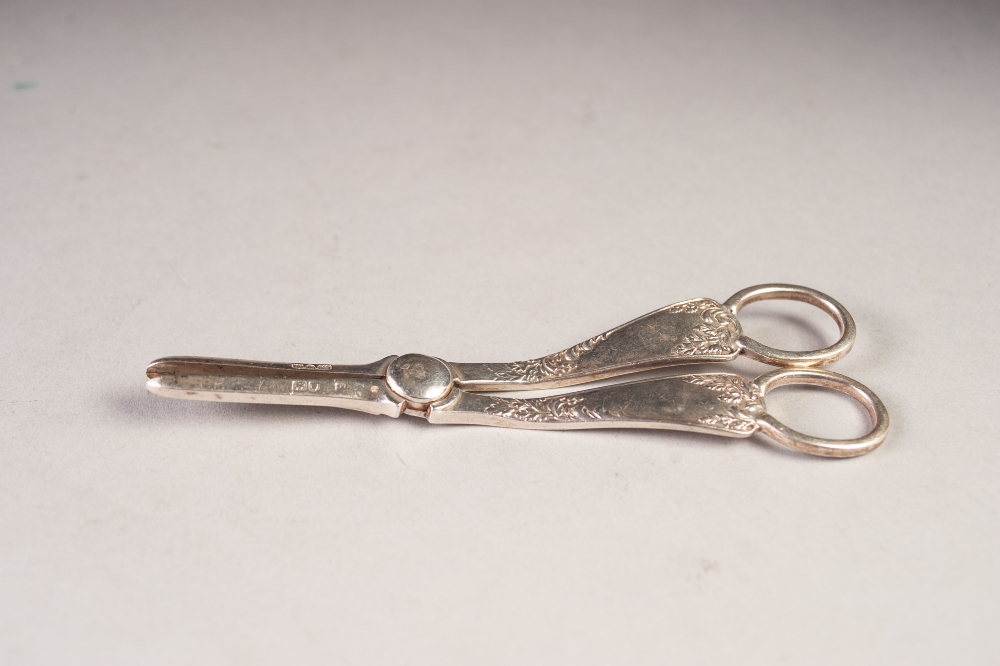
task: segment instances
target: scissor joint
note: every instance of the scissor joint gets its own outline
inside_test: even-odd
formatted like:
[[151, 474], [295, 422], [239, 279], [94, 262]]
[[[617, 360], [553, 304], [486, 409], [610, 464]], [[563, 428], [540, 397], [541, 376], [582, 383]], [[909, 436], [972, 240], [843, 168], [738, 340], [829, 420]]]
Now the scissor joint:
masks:
[[426, 417], [430, 405], [447, 397], [453, 390], [455, 383], [455, 373], [451, 365], [437, 358], [419, 354], [405, 354], [395, 359], [387, 366], [385, 375], [386, 383], [392, 393], [404, 403], [404, 413]]

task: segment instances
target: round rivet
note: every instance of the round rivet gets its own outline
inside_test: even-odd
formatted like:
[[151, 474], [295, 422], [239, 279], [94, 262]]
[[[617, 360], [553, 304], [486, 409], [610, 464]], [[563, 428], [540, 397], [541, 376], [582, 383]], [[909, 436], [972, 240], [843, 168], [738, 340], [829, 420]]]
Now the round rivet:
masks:
[[388, 365], [386, 372], [386, 381], [391, 390], [414, 406], [423, 406], [447, 396], [454, 384], [454, 378], [449, 365], [437, 358], [419, 354], [405, 354], [397, 358]]

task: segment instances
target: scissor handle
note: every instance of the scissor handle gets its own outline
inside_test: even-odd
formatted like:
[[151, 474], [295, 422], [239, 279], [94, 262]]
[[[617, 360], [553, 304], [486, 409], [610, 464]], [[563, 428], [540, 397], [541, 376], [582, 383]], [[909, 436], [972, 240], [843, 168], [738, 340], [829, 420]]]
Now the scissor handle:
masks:
[[[733, 361], [742, 353], [761, 362], [781, 367], [809, 367], [830, 363], [844, 356], [852, 347], [856, 334], [855, 321], [842, 305], [822, 292], [802, 286], [783, 284], [763, 284], [739, 291], [723, 304], [709, 298], [696, 298], [663, 307], [569, 348], [542, 357], [510, 363], [452, 363], [456, 385], [467, 391], [496, 391], [567, 386], [645, 370], [661, 368], [677, 364]], [[744, 334], [736, 314], [745, 304], [766, 299], [793, 299], [813, 304], [832, 316], [840, 328], [841, 337], [835, 344], [820, 350], [800, 352], [778, 350], [760, 343]]]
[[763, 344], [744, 334], [736, 342], [746, 356], [771, 365], [798, 368], [812, 367], [831, 363], [843, 357], [852, 349], [856, 336], [856, 327], [852, 317], [843, 305], [828, 295], [811, 288], [788, 284], [773, 283], [754, 286], [737, 292], [723, 304], [736, 315], [745, 305], [764, 300], [794, 300], [808, 303], [821, 309], [830, 315], [837, 323], [841, 334], [840, 339], [834, 344], [819, 350], [799, 352], [780, 350]]
[[846, 376], [826, 370], [793, 368], [775, 370], [757, 377], [754, 381], [762, 397], [769, 391], [780, 386], [798, 384], [816, 385], [832, 389], [853, 397], [865, 407], [871, 417], [872, 429], [862, 437], [840, 440], [820, 438], [801, 433], [783, 424], [773, 416], [765, 412], [755, 418], [760, 431], [786, 446], [809, 454], [826, 457], [843, 458], [860, 456], [877, 448], [885, 440], [889, 426], [889, 416], [885, 405], [868, 387]]
[[[586, 390], [540, 397], [509, 397], [464, 391], [457, 387], [444, 399], [430, 405], [426, 415], [430, 423], [469, 424], [528, 429], [553, 430], [607, 428], [644, 428], [695, 431], [730, 437], [749, 437], [760, 431], [788, 447], [814, 455], [839, 458], [863, 455], [879, 446], [886, 436], [890, 422], [884, 405], [870, 389], [844, 375], [816, 369], [780, 369], [765, 374], [752, 381], [732, 373], [716, 373], [680, 375], [607, 385]], [[863, 437], [845, 440], [822, 439], [803, 434], [789, 428], [768, 413], [763, 396], [769, 390], [781, 385], [798, 383], [825, 386], [852, 396], [864, 405], [873, 419], [871, 431]]]

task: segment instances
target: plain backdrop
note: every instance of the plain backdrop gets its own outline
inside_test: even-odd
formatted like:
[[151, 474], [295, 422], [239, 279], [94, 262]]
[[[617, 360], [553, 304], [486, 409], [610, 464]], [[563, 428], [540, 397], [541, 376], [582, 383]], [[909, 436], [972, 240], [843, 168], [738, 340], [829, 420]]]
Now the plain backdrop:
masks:
[[[1000, 193], [1000, 6], [989, 2], [473, 3], [272, 1], [92, 2], [5, 0], [0, 10], [0, 657], [3, 664], [691, 664], [996, 663], [1000, 658], [1000, 440], [997, 355]], [[871, 386], [888, 404], [893, 424], [885, 446], [863, 458], [835, 462], [787, 452], [760, 435], [747, 440], [657, 431], [533, 432], [430, 424], [320, 408], [227, 405], [165, 400], [144, 391], [144, 367], [157, 356], [190, 354], [307, 362], [358, 363], [415, 351], [458, 362], [518, 360], [556, 351], [666, 304], [702, 295], [721, 300], [745, 286], [778, 280], [827, 291], [851, 309], [860, 330], [854, 352], [833, 367]], [[825, 436], [857, 436], [868, 426], [864, 413], [849, 399], [816, 390], [782, 389], [768, 397], [769, 408], [792, 426]], [[837, 338], [833, 322], [804, 304], [753, 305], [740, 315], [749, 333], [792, 350], [814, 348]], [[768, 369], [744, 358], [732, 367], [750, 378]]]

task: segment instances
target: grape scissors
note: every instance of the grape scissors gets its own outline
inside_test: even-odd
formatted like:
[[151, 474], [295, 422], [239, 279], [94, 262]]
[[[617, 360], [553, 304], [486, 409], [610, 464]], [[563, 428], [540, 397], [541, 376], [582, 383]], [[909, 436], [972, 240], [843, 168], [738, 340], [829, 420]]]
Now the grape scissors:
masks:
[[[423, 354], [392, 355], [366, 365], [279, 363], [203, 357], [168, 357], [155, 360], [147, 367], [147, 389], [155, 394], [172, 398], [229, 402], [330, 406], [395, 417], [405, 414], [423, 417], [434, 424], [465, 424], [531, 429], [649, 428], [694, 431], [730, 437], [748, 437], [760, 431], [789, 448], [820, 456], [842, 458], [862, 455], [878, 447], [886, 437], [890, 419], [884, 404], [870, 389], [847, 376], [815, 368], [840, 359], [850, 351], [857, 333], [853, 318], [841, 304], [817, 290], [789, 284], [763, 284], [739, 291], [723, 303], [701, 297], [669, 305], [561, 351], [530, 360], [507, 363], [451, 363]], [[772, 388], [790, 384], [820, 385], [850, 395], [865, 407], [871, 418], [871, 432], [855, 439], [835, 440], [813, 437], [791, 429], [767, 413], [764, 397]], [[837, 322], [842, 337], [830, 347], [808, 352], [780, 351], [744, 335], [737, 314], [744, 305], [765, 299], [787, 299], [807, 302], [827, 312]], [[626, 382], [542, 397], [504, 397], [493, 393], [564, 387], [682, 364], [731, 361], [741, 354], [781, 368], [761, 375], [752, 381], [733, 373], [688, 374]]]

